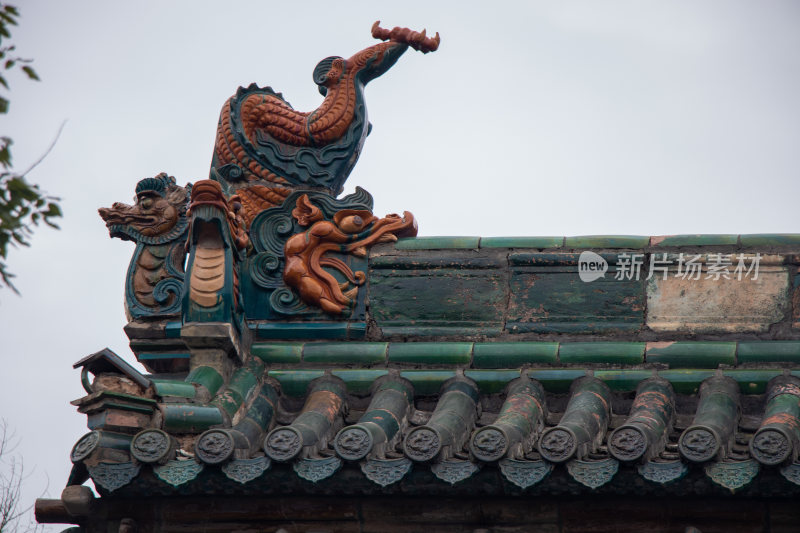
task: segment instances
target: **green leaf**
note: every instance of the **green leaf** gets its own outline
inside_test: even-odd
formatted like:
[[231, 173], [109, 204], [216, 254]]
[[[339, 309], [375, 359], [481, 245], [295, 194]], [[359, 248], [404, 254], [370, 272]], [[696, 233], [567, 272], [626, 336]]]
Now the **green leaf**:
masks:
[[22, 66], [22, 70], [27, 74], [28, 78], [34, 80], [39, 81], [40, 79], [32, 67], [25, 65], [26, 66]]
[[50, 203], [47, 209], [44, 213], [44, 217], [61, 217], [62, 213], [59, 205], [54, 203]]
[[8, 84], [4, 77], [0, 76], [0, 85], [3, 85], [6, 89], [10, 89], [9, 88]]
[[6, 98], [0, 97], [0, 114], [4, 114], [8, 112], [9, 106], [9, 102]]
[[15, 65], [16, 61], [17, 60], [12, 59], [10, 59], [5, 62], [5, 68], [6, 70], [10, 69]]

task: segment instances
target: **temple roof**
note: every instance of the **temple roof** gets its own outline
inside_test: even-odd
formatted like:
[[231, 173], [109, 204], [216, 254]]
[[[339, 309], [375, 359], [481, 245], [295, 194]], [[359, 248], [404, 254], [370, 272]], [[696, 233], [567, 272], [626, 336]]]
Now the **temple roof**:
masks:
[[[132, 321], [126, 328], [136, 357], [154, 373], [130, 377], [133, 369], [96, 362], [122, 360], [107, 349], [77, 363], [96, 375], [87, 397], [75, 402], [93, 429], [73, 448], [73, 484], [90, 476], [102, 494], [209, 494], [219, 490], [254, 494], [269, 493], [275, 486], [291, 493], [345, 491], [369, 495], [374, 490], [442, 494], [479, 490], [492, 494], [551, 494], [592, 492], [695, 493], [797, 494], [800, 468], [795, 462], [800, 434], [800, 341], [793, 332], [795, 314], [786, 310], [798, 236], [777, 236], [591, 237], [574, 239], [526, 238], [416, 238], [374, 247], [367, 257], [367, 281], [360, 292], [367, 305], [356, 319], [244, 320], [244, 329], [165, 318]], [[716, 255], [758, 263], [760, 278], [707, 280]], [[664, 260], [666, 274], [616, 279], [626, 254]], [[597, 281], [580, 279], [578, 248], [589, 245], [606, 262], [606, 277]], [[682, 255], [702, 258], [694, 285], [673, 274]], [[114, 381], [114, 373], [132, 380], [140, 389], [131, 390]], [[484, 319], [488, 306], [499, 318], [499, 329]], [[655, 309], [673, 310], [685, 316], [657, 317]], [[218, 356], [196, 358], [210, 349]]]
[[[369, 133], [362, 85], [390, 68], [408, 46], [423, 52], [435, 50], [440, 40], [405, 29], [383, 30], [376, 24], [372, 35], [384, 41], [349, 58], [328, 57], [313, 72], [327, 101], [313, 114], [296, 113], [272, 88], [242, 88], [223, 106], [209, 179], [183, 186], [164, 173], [136, 184], [136, 205], [117, 204], [99, 211], [111, 235], [137, 243], [124, 284], [131, 351], [150, 374], [141, 374], [108, 349], [78, 361], [87, 395], [72, 402], [87, 417], [89, 430], [70, 451], [73, 467], [62, 504], [86, 500], [82, 484], [91, 478], [105, 502], [157, 495], [477, 495], [497, 496], [586, 494], [731, 495], [789, 498], [800, 491], [800, 234], [532, 237], [417, 237], [417, 219], [410, 213], [373, 215], [372, 198], [363, 188], [338, 199], [337, 195]], [[348, 111], [325, 118], [329, 106]]]

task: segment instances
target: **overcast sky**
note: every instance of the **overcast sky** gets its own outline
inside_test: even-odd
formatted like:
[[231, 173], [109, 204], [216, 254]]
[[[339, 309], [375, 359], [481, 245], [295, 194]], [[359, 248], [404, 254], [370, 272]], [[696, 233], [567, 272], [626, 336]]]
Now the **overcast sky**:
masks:
[[388, 28], [398, 25], [442, 34], [440, 50], [426, 55], [409, 50], [389, 72], [367, 86], [366, 99], [373, 130], [344, 192], [360, 185], [374, 195], [376, 215], [411, 210], [419, 220], [420, 235], [551, 235], [800, 232], [796, 209], [800, 183], [800, 3], [793, 1], [627, 1], [489, 2], [106, 2], [25, 0], [13, 40], [22, 56], [34, 58], [41, 83], [11, 77], [11, 113], [2, 119], [1, 134], [13, 137], [16, 169], [26, 168], [46, 150], [62, 122], [68, 121], [54, 149], [28, 178], [63, 199], [62, 231], [37, 231], [32, 249], [12, 250], [8, 263], [23, 297], [0, 289], [3, 371], [0, 375], [0, 413], [18, 433], [27, 466], [36, 470], [27, 482], [26, 499], [36, 497], [50, 478], [49, 496], [58, 497], [69, 472], [68, 450], [86, 430], [85, 419], [67, 402], [84, 395], [73, 362], [106, 346], [132, 362], [124, 333], [123, 286], [134, 244], [110, 239], [96, 210], [117, 201], [130, 202], [137, 180], [166, 170], [181, 183], [207, 178], [219, 109], [240, 84], [271, 85], [301, 111], [313, 110], [322, 101], [310, 76], [318, 60], [330, 55], [348, 56], [373, 43], [369, 29], [377, 18]]

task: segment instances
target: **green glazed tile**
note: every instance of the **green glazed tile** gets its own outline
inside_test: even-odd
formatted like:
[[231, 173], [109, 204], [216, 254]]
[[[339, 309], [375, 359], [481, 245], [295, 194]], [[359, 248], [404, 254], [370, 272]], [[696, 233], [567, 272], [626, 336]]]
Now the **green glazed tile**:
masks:
[[473, 350], [473, 367], [478, 368], [512, 368], [531, 363], [557, 363], [558, 342], [497, 342], [495, 343], [475, 343]]
[[734, 234], [687, 234], [683, 235], [654, 236], [650, 238], [650, 246], [666, 247], [671, 246], [675, 247], [684, 246], [710, 246], [719, 245], [736, 246], [738, 243], [738, 235]]
[[266, 364], [285, 363], [300, 363], [303, 349], [303, 343], [254, 343], [251, 347], [251, 354], [260, 359]]
[[501, 325], [493, 325], [471, 327], [453, 326], [380, 326], [384, 337], [410, 336], [415, 337], [462, 336], [477, 336], [495, 337], [503, 334], [503, 329]]
[[621, 392], [628, 392], [635, 391], [641, 381], [653, 377], [654, 373], [650, 370], [599, 370], [594, 372], [594, 376], [606, 383], [612, 391]]
[[247, 398], [252, 391], [258, 384], [258, 376], [255, 375], [250, 371], [246, 369], [239, 369], [234, 373], [229, 382], [227, 390], [235, 392], [243, 398], [241, 399]]
[[562, 248], [564, 241], [564, 237], [483, 237], [480, 241], [480, 248], [535, 248], [539, 249], [548, 248]]
[[528, 376], [532, 379], [538, 380], [548, 392], [557, 393], [564, 393], [568, 392], [574, 380], [586, 375], [586, 371], [582, 369], [533, 369], [528, 372]]
[[338, 339], [345, 340], [348, 336], [348, 324], [345, 322], [341, 323], [274, 323], [258, 324], [257, 331], [258, 338], [265, 339]]
[[655, 342], [647, 344], [646, 362], [667, 364], [676, 368], [716, 368], [720, 365], [736, 365], [736, 342], [677, 341], [675, 342]]
[[187, 352], [173, 353], [165, 353], [140, 353], [136, 355], [138, 361], [158, 361], [180, 359], [191, 359], [191, 354]]
[[437, 364], [460, 365], [470, 365], [473, 343], [441, 342], [418, 342], [416, 343], [390, 343], [388, 351], [388, 362], [394, 363]]
[[479, 388], [481, 394], [495, 394], [503, 392], [507, 384], [521, 375], [519, 370], [470, 370], [465, 372], [465, 376], [475, 381]]
[[658, 371], [658, 376], [670, 381], [676, 393], [681, 394], [696, 394], [699, 390], [700, 385], [702, 381], [714, 375], [715, 370], [699, 370], [688, 369], [684, 370], [666, 370]]
[[342, 379], [346, 384], [348, 393], [359, 395], [364, 395], [368, 394], [373, 383], [377, 379], [388, 374], [388, 370], [333, 370], [332, 374]]
[[462, 273], [477, 270], [506, 269], [507, 261], [503, 254], [470, 250], [442, 251], [434, 255], [418, 254], [376, 256], [370, 258], [370, 268], [377, 271], [384, 270], [392, 270], [389, 274], [393, 276], [405, 275], [394, 271], [421, 271], [420, 274], [428, 276], [435, 270], [444, 270], [448, 272], [455, 270]]
[[388, 343], [363, 343], [349, 342], [347, 343], [305, 343], [303, 350], [303, 361], [307, 363], [346, 363], [373, 364], [385, 362], [387, 347]]
[[630, 364], [642, 364], [644, 360], [645, 343], [639, 342], [584, 342], [582, 343], [561, 343], [559, 350], [559, 360], [562, 364], [585, 363]]
[[800, 341], [739, 341], [737, 351], [737, 360], [738, 364], [749, 363], [786, 362], [800, 363]]
[[443, 383], [449, 379], [455, 376], [455, 372], [448, 370], [436, 370], [432, 371], [420, 370], [401, 371], [401, 376], [411, 381], [414, 387], [415, 394], [425, 396], [434, 395], [438, 393]]
[[480, 237], [456, 236], [436, 236], [434, 237], [420, 237], [399, 239], [395, 244], [396, 249], [403, 250], [420, 250], [443, 249], [479, 249]]
[[272, 370], [267, 373], [280, 383], [282, 393], [289, 396], [300, 397], [305, 395], [311, 381], [324, 375], [324, 370]]
[[509, 333], [516, 334], [529, 332], [540, 333], [615, 333], [641, 329], [644, 323], [645, 296], [644, 279], [616, 280], [618, 254], [600, 254], [608, 263], [608, 270], [605, 275], [591, 282], [586, 282], [581, 279], [578, 266], [580, 254], [574, 253], [509, 253], [511, 277], [509, 281], [510, 295], [506, 320], [506, 328]]
[[384, 335], [410, 336], [496, 334], [502, 331], [506, 302], [508, 298], [507, 261], [499, 254], [482, 251], [438, 252], [435, 257], [418, 257], [414, 254], [403, 256], [379, 257], [371, 262], [369, 278], [369, 295], [371, 315]]
[[213, 399], [209, 404], [225, 412], [229, 417], [233, 417], [241, 406], [243, 399], [239, 394], [229, 389], [222, 394]]
[[359, 340], [365, 338], [367, 328], [366, 323], [362, 322], [350, 322], [347, 329], [348, 334], [347, 338], [351, 340]]
[[741, 246], [745, 247], [766, 246], [800, 245], [800, 234], [742, 234], [740, 237]]
[[210, 428], [209, 427], [223, 424], [222, 414], [218, 408], [209, 406], [201, 406], [194, 404], [171, 404], [167, 403], [162, 405], [163, 420], [163, 428], [165, 432], [186, 433], [195, 433], [203, 431]]
[[166, 338], [180, 338], [180, 335], [182, 324], [181, 322], [168, 322], [165, 327], [165, 334]]
[[212, 396], [221, 388], [224, 383], [223, 377], [213, 368], [206, 366], [201, 366], [194, 368], [184, 380], [189, 383], [194, 383], [205, 387]]
[[773, 370], [759, 370], [737, 369], [724, 371], [723, 374], [734, 379], [739, 383], [742, 394], [762, 394], [766, 392], [766, 385], [771, 379], [782, 374], [782, 370], [777, 369]]
[[581, 249], [622, 248], [644, 248], [650, 245], [650, 236], [611, 235], [591, 235], [587, 236], [565, 237], [565, 248], [574, 249]]
[[152, 379], [156, 394], [161, 397], [167, 397], [194, 398], [196, 393], [195, 385], [181, 381], [166, 380]]

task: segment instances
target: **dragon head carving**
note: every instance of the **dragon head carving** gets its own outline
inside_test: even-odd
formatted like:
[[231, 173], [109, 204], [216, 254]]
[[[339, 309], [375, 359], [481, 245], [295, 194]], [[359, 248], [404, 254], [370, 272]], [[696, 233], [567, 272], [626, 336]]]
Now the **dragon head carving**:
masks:
[[177, 185], [174, 177], [161, 173], [154, 177], [141, 180], [136, 187], [135, 204], [114, 203], [111, 208], [101, 208], [97, 211], [105, 222], [111, 237], [151, 244], [161, 244], [174, 239], [183, 233], [188, 223], [186, 215], [192, 184], [182, 187]]

